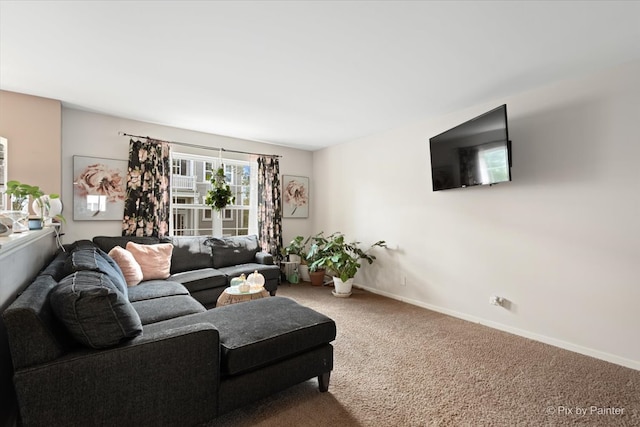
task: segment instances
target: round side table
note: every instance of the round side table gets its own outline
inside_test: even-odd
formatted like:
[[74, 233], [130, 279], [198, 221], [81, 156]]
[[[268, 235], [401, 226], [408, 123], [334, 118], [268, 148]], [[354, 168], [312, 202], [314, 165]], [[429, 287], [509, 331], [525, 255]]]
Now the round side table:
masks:
[[237, 286], [233, 286], [225, 289], [218, 299], [216, 304], [216, 308], [217, 307], [243, 302], [263, 298], [270, 296], [269, 292], [263, 287], [256, 288], [252, 288], [247, 292], [240, 292]]

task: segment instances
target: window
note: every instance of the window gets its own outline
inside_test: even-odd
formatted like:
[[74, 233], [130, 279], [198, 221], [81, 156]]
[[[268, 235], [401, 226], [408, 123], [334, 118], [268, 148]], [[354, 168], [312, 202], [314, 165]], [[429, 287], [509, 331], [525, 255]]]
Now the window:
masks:
[[206, 162], [206, 160], [203, 164], [204, 168], [204, 173], [203, 173], [205, 181], [210, 181], [213, 175], [216, 168], [215, 167], [213, 162]]
[[[202, 220], [205, 221], [212, 221], [213, 216], [212, 215], [213, 209], [204, 209], [202, 212]], [[225, 211], [226, 213], [226, 210]]]
[[190, 175], [191, 167], [190, 168], [191, 162], [186, 159], [175, 158], [175, 156], [172, 161], [172, 173], [175, 175], [187, 176]]
[[171, 219], [170, 234], [190, 236], [199, 235], [230, 236], [255, 234], [257, 227], [256, 213], [257, 209], [256, 203], [250, 202], [257, 197], [252, 197], [254, 192], [253, 188], [256, 180], [251, 178], [254, 167], [249, 161], [223, 159], [225, 176], [235, 198], [235, 203], [230, 205], [219, 213], [203, 203], [207, 193], [211, 188], [210, 178], [218, 167], [220, 160], [215, 158], [178, 153], [172, 153], [171, 199]]

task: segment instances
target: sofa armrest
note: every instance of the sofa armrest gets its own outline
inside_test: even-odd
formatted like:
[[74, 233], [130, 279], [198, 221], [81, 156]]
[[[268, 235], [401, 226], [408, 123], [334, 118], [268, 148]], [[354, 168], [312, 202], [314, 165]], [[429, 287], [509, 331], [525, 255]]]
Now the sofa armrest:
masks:
[[102, 350], [83, 350], [68, 354], [53, 362], [20, 370], [15, 373], [14, 381], [24, 425], [193, 425], [207, 421], [217, 416], [220, 363], [219, 332], [210, 323], [195, 323], [169, 329], [152, 331], [114, 348]]
[[273, 257], [270, 253], [266, 252], [257, 252], [255, 256], [255, 261], [260, 264], [267, 265], [273, 265], [274, 263], [273, 261]]

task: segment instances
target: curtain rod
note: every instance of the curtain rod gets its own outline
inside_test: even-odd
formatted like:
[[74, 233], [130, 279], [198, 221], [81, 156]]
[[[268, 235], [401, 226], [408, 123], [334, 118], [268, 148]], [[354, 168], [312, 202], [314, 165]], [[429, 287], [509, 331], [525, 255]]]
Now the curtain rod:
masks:
[[173, 141], [169, 141], [148, 137], [150, 136], [144, 136], [134, 135], [119, 131], [119, 136], [125, 136], [145, 139], [148, 140], [150, 139], [158, 141], [165, 142], [176, 145], [194, 148], [219, 151], [226, 152], [243, 154], [254, 155], [269, 157], [274, 157], [278, 158], [282, 157], [281, 155], [267, 154], [248, 152], [223, 148], [206, 146], [188, 143]]

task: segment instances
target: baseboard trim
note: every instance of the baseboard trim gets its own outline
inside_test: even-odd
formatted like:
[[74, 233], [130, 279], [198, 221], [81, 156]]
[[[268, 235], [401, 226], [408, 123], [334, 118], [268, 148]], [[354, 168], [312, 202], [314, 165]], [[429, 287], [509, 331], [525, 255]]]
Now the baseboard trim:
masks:
[[373, 293], [420, 307], [444, 314], [471, 322], [476, 323], [536, 341], [581, 354], [629, 368], [640, 371], [640, 361], [636, 361], [593, 349], [550, 337], [489, 320], [470, 315], [460, 312], [392, 294], [378, 289], [372, 288], [358, 284], [354, 284], [354, 287]]

